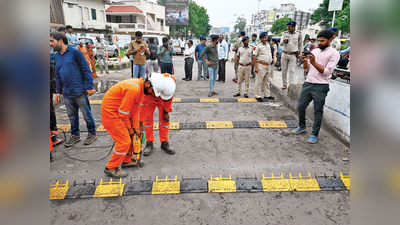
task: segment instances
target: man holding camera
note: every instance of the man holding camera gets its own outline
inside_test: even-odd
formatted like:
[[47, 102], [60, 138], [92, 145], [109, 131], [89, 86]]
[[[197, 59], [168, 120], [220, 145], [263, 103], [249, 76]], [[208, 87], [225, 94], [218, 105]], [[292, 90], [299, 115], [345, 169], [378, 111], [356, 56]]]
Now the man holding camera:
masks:
[[287, 23], [287, 31], [283, 32], [280, 43], [282, 47], [283, 53], [281, 58], [282, 72], [282, 77], [283, 85], [282, 89], [286, 89], [288, 87], [287, 76], [289, 71], [289, 85], [294, 83], [294, 79], [296, 60], [302, 48], [302, 37], [301, 32], [295, 32], [296, 25], [296, 21], [291, 21]]
[[129, 44], [128, 50], [126, 54], [127, 56], [132, 55], [133, 55], [134, 60], [133, 73], [133, 78], [138, 78], [140, 72], [140, 77], [141, 77], [145, 78], [146, 74], [146, 55], [150, 55], [150, 52], [149, 52], [147, 43], [142, 41], [143, 37], [142, 38], [143, 34], [141, 31], [137, 31], [135, 35], [136, 35], [136, 39], [135, 41], [131, 41]]
[[323, 110], [325, 103], [325, 99], [329, 90], [330, 77], [340, 58], [340, 54], [331, 45], [334, 32], [328, 29], [320, 32], [317, 37], [318, 39], [318, 48], [310, 52], [305, 53], [301, 56], [304, 61], [303, 67], [305, 71], [308, 71], [308, 75], [303, 85], [298, 105], [299, 115], [299, 127], [292, 131], [297, 135], [306, 131], [306, 109], [310, 102], [314, 101], [314, 113], [315, 117], [311, 135], [307, 142], [314, 144], [318, 141], [318, 136], [322, 121], [323, 114]]

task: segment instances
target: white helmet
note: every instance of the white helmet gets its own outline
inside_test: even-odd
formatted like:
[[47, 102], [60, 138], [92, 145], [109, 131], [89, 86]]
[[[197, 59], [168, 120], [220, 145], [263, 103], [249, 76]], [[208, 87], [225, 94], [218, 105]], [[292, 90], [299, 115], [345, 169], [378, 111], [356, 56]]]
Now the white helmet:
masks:
[[168, 77], [163, 77], [165, 76], [159, 73], [152, 73], [149, 79], [151, 82], [156, 97], [160, 97], [164, 100], [168, 100], [171, 99], [175, 91], [176, 87], [175, 81], [172, 78]]

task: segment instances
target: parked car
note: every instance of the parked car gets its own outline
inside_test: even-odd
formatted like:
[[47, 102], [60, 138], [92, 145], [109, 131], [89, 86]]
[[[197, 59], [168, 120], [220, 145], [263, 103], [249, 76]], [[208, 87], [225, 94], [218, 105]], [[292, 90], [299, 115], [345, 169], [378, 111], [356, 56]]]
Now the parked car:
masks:
[[[118, 52], [118, 47], [108, 40], [104, 38], [101, 38], [101, 40], [107, 47], [109, 56], [118, 57], [119, 53]], [[93, 47], [93, 51], [94, 55], [96, 55], [95, 42], [97, 42], [96, 38], [94, 37], [82, 37], [78, 39], [80, 40], [84, 39], [86, 44], [88, 41], [92, 46]]]
[[162, 40], [163, 36], [155, 35], [143, 35], [143, 42], [144, 40], [147, 44], [148, 43], [148, 39], [151, 38], [155, 39], [154, 40], [155, 45], [160, 46], [162, 45]]
[[180, 54], [182, 54], [180, 46], [180, 41], [178, 40], [173, 40], [172, 42], [172, 46], [177, 55]]

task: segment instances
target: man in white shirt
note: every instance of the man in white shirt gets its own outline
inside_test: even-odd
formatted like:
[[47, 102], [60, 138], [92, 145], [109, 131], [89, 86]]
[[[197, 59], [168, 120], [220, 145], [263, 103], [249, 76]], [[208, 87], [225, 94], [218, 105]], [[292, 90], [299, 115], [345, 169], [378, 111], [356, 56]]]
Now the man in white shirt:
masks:
[[190, 40], [188, 42], [188, 49], [185, 50], [183, 54], [185, 58], [185, 78], [182, 78], [182, 80], [188, 81], [192, 80], [192, 71], [195, 55], [195, 47], [193, 46], [193, 42], [194, 41]]
[[183, 57], [184, 56], [183, 52], [185, 51], [185, 42], [182, 40], [184, 39], [180, 40], [180, 45], [182, 56]]
[[220, 83], [224, 83], [225, 81], [225, 75], [226, 69], [225, 69], [227, 58], [228, 60], [228, 46], [226, 42], [224, 41], [224, 37], [221, 33], [221, 35], [219, 35], [218, 46], [218, 56], [219, 64], [218, 77], [220, 77], [216, 80], [220, 82]]

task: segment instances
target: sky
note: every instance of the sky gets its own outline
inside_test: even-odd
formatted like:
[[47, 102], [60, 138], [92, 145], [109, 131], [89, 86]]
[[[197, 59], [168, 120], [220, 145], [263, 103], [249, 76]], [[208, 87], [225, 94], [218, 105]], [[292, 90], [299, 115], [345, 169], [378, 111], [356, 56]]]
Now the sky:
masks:
[[[237, 18], [235, 15], [242, 15], [242, 13], [247, 21], [246, 25], [251, 23], [251, 15], [257, 12], [258, 8], [258, 0], [194, 0], [197, 4], [206, 8], [208, 13], [210, 17], [210, 24], [214, 27], [228, 27], [232, 30]], [[270, 10], [271, 7], [275, 7], [279, 9], [281, 4], [294, 3], [297, 9], [302, 11], [309, 12], [310, 8], [316, 9], [323, 0], [260, 0], [260, 10]]]

